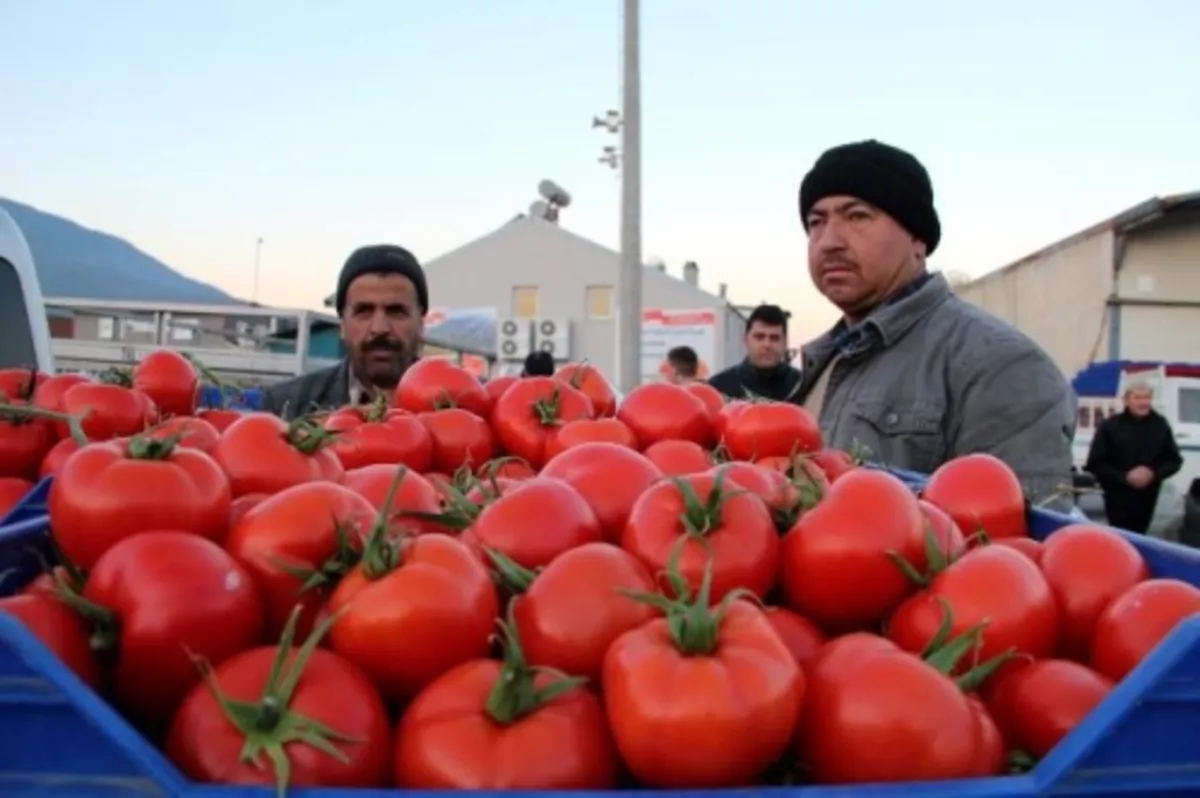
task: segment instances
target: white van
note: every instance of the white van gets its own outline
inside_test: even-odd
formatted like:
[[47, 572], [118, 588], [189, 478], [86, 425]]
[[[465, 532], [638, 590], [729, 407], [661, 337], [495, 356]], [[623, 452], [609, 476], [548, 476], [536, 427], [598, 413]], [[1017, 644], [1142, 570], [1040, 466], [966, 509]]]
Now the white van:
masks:
[[54, 371], [49, 328], [43, 299], [31, 252], [17, 224], [4, 209], [0, 207], [0, 368], [17, 367], [36, 367], [47, 374]]

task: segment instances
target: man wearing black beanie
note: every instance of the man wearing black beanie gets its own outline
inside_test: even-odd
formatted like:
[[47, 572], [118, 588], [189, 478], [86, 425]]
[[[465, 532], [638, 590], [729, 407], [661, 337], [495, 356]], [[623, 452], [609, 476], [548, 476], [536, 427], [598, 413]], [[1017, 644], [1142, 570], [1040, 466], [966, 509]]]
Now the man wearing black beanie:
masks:
[[913, 154], [872, 139], [836, 147], [822, 154], [800, 184], [799, 217], [808, 237], [808, 265], [813, 285], [844, 314], [832, 330], [802, 348], [803, 374], [799, 394], [805, 407], [818, 417], [828, 445], [841, 449], [856, 444], [869, 448], [873, 459], [895, 467], [927, 473], [954, 457], [977, 452], [989, 453], [1004, 461], [1016, 472], [1032, 501], [1044, 500], [1070, 485], [1076, 405], [1072, 391], [1055, 364], [1034, 342], [1008, 324], [955, 296], [943, 276], [926, 271], [926, 259], [940, 244], [941, 228], [929, 174]]
[[263, 409], [289, 419], [314, 410], [368, 402], [380, 394], [390, 394], [407, 368], [420, 356], [425, 316], [429, 307], [428, 291], [424, 271], [415, 257], [407, 249], [392, 245], [373, 245], [359, 248], [347, 259], [338, 278], [335, 307], [341, 322], [341, 332], [348, 356], [337, 365], [270, 386], [264, 393]]

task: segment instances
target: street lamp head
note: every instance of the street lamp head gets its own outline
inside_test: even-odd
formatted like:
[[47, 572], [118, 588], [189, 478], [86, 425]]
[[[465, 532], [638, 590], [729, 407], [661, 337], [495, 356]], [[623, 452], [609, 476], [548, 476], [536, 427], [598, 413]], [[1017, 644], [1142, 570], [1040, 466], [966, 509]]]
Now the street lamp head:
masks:
[[547, 179], [540, 182], [538, 186], [538, 190], [541, 197], [551, 205], [561, 208], [565, 208], [569, 206], [571, 202], [571, 198], [568, 192], [556, 183]]

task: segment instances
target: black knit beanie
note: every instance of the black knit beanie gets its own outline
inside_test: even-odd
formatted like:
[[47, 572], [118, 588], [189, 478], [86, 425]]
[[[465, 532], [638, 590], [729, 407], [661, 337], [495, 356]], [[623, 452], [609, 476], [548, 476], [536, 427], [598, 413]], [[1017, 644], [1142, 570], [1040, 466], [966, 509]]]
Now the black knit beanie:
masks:
[[834, 147], [821, 155], [800, 185], [799, 198], [801, 220], [807, 231], [809, 212], [818, 201], [826, 197], [840, 195], [854, 197], [879, 208], [926, 245], [928, 254], [932, 254], [941, 239], [940, 222], [934, 206], [932, 184], [927, 171], [912, 154], [872, 139]]
[[409, 279], [414, 286], [422, 314], [428, 313], [428, 290], [424, 272], [419, 262], [407, 249], [393, 245], [372, 245], [359, 248], [352, 253], [345, 263], [338, 278], [335, 307], [340, 317], [345, 306], [348, 288], [355, 279], [366, 274], [399, 274]]

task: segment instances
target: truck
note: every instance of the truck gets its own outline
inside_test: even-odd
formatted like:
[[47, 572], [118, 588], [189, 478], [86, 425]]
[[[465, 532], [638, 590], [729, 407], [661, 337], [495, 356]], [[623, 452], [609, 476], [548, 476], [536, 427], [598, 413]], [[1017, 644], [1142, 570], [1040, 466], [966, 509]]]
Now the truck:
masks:
[[13, 367], [36, 367], [44, 373], [54, 373], [54, 363], [48, 323], [44, 303], [31, 252], [18, 225], [4, 209], [0, 207], [0, 368]]

